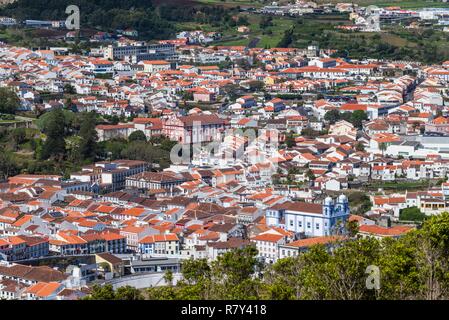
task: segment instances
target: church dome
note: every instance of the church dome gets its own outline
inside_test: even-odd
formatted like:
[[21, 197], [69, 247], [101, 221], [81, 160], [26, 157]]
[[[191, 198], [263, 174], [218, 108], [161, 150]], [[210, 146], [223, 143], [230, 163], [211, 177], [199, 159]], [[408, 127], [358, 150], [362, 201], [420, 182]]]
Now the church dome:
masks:
[[326, 206], [330, 205], [333, 205], [333, 199], [330, 197], [326, 197], [324, 205], [325, 204]]
[[341, 194], [338, 198], [338, 202], [340, 203], [344, 203], [348, 201], [346, 196], [343, 194]]

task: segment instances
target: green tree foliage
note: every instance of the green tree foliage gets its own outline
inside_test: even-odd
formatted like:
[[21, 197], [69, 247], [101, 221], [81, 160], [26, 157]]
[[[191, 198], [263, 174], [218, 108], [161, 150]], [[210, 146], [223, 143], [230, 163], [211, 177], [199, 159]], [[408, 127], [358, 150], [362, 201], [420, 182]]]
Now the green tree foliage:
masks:
[[24, 143], [26, 140], [26, 129], [24, 128], [16, 128], [12, 130], [11, 130], [9, 134], [11, 144], [14, 151], [17, 151], [20, 144]]
[[140, 130], [138, 130], [131, 133], [128, 138], [128, 141], [132, 142], [135, 141], [146, 141], [146, 137], [144, 132]]
[[79, 148], [81, 156], [83, 160], [93, 161], [95, 159], [97, 152], [97, 142], [98, 138], [97, 133], [95, 129], [96, 123], [96, 115], [94, 112], [90, 112], [83, 115], [79, 132], [79, 134], [81, 141]]
[[[410, 232], [400, 238], [388, 238], [381, 240], [370, 238], [353, 238], [333, 243], [332, 248], [317, 244], [297, 256], [280, 259], [272, 265], [261, 266], [256, 259], [256, 249], [252, 247], [230, 251], [219, 257], [216, 261], [208, 262], [204, 259], [184, 261], [182, 265], [183, 278], [176, 285], [149, 289], [148, 294], [151, 299], [290, 299], [314, 300], [333, 299], [339, 300], [406, 299], [449, 299], [449, 213], [444, 213], [438, 216], [433, 216], [424, 222], [422, 228]], [[368, 267], [379, 267], [380, 287], [376, 289], [367, 288]]]
[[251, 91], [259, 91], [263, 90], [264, 86], [264, 82], [263, 81], [253, 80], [255, 81], [250, 81], [248, 84]]
[[365, 147], [363, 143], [362, 142], [358, 142], [355, 146], [355, 150], [359, 152], [363, 152], [365, 151]]
[[46, 123], [43, 131], [46, 135], [46, 139], [42, 148], [41, 159], [45, 160], [51, 158], [58, 160], [62, 160], [65, 155], [66, 150], [66, 146], [64, 138], [66, 130], [65, 124], [65, 120], [64, 115], [61, 109], [57, 109], [50, 112], [49, 113], [48, 121]]
[[116, 290], [113, 289], [112, 285], [103, 285], [105, 286], [94, 285], [91, 294], [84, 298], [86, 300], [143, 300], [143, 297], [140, 291], [134, 287], [128, 286], [121, 287]]
[[6, 150], [5, 149], [4, 147], [0, 146], [0, 181], [6, 180], [8, 177], [14, 175], [18, 173], [18, 168], [14, 159], [14, 157], [12, 153]]
[[313, 171], [309, 169], [308, 171], [307, 169], [306, 176], [307, 177], [309, 181], [313, 181], [317, 178], [316, 177], [313, 172]]
[[72, 85], [68, 84], [65, 84], [63, 89], [64, 91], [64, 93], [69, 94], [76, 94], [76, 90], [75, 89]]
[[334, 124], [341, 119], [341, 116], [339, 110], [335, 109], [332, 109], [325, 114], [324, 119], [330, 123], [330, 124]]
[[237, 20], [236, 24], [239, 26], [248, 26], [250, 24], [247, 17], [245, 16], [240, 16]]
[[292, 27], [284, 32], [284, 34], [282, 38], [279, 42], [277, 46], [278, 47], [282, 48], [286, 48], [290, 46], [292, 44], [293, 40], [293, 31]]
[[408, 207], [410, 208], [405, 208], [400, 211], [400, 220], [411, 221], [423, 221], [426, 217], [427, 216], [418, 209], [420, 208], [414, 207]]
[[407, 236], [400, 240], [386, 239], [383, 242], [384, 249], [383, 249], [379, 259], [379, 264], [381, 267], [381, 290], [379, 296], [380, 299], [412, 299], [416, 294], [422, 290], [422, 284], [419, 278], [419, 270], [415, 260], [416, 252], [413, 241], [414, 236], [411, 237]]
[[15, 113], [17, 109], [20, 105], [20, 101], [18, 97], [15, 92], [8, 88], [0, 88], [0, 115], [1, 113], [10, 114], [15, 114]]
[[356, 128], [362, 128], [362, 122], [368, 120], [368, 116], [366, 112], [362, 110], [357, 110], [353, 112], [351, 116], [350, 121]]
[[230, 100], [233, 101], [238, 97], [239, 86], [235, 84], [226, 84], [222, 89], [225, 94], [229, 96]]
[[269, 27], [273, 26], [273, 18], [270, 16], [262, 16], [262, 17], [259, 24], [260, 29], [265, 29]]
[[[51, 112], [47, 112], [40, 116], [36, 122], [36, 125], [41, 132], [45, 132], [46, 128], [48, 127], [48, 123], [54, 119], [54, 111], [49, 111]], [[70, 133], [68, 130], [75, 124], [77, 123], [76, 117], [77, 117], [75, 113], [71, 111], [67, 110], [61, 110], [64, 119], [63, 122], [66, 131], [67, 130], [68, 131], [63, 134]]]
[[292, 132], [288, 132], [286, 135], [285, 140], [285, 142], [288, 148], [291, 148], [296, 145], [295, 137], [294, 136]]
[[388, 145], [386, 143], [382, 142], [379, 144], [379, 150], [383, 151], [382, 152], [383, 155], [384, 153], [387, 149]]
[[244, 248], [231, 251], [219, 256], [217, 260], [209, 264], [206, 259], [190, 260], [184, 261], [182, 265], [182, 272], [184, 279], [180, 281], [174, 286], [148, 289], [148, 296], [152, 299], [255, 299], [259, 297], [258, 289], [260, 288], [260, 282], [256, 276], [257, 272], [260, 266], [256, 257], [257, 251], [254, 246], [249, 246]]
[[357, 214], [364, 214], [371, 209], [372, 205], [372, 204], [369, 197], [366, 193], [359, 191], [354, 191], [356, 192], [351, 192], [348, 196], [348, 200], [351, 208], [351, 212]]
[[125, 148], [120, 153], [121, 157], [125, 159], [136, 160], [142, 160], [151, 163], [158, 163], [165, 166], [169, 163], [166, 162], [169, 160], [169, 152], [166, 151], [147, 143], [144, 141], [135, 141], [127, 144]]
[[353, 221], [347, 221], [345, 227], [346, 230], [349, 236], [352, 237], [356, 236], [359, 230], [359, 226], [357, 222], [358, 221], [351, 220]]
[[366, 112], [362, 110], [357, 110], [351, 113], [352, 112], [346, 112], [342, 113], [335, 109], [327, 112], [323, 118], [331, 124], [337, 123], [336, 122], [341, 120], [345, 120], [349, 122], [355, 127], [360, 129], [362, 126], [363, 121], [369, 120]]

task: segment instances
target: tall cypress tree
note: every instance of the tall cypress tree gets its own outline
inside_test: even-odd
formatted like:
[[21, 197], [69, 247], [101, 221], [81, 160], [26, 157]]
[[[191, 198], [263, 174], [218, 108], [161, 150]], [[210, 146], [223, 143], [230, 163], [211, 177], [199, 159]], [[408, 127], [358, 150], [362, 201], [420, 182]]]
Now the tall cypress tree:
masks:
[[94, 112], [90, 112], [83, 115], [79, 133], [79, 135], [82, 139], [80, 146], [81, 159], [93, 161], [95, 159], [97, 150], [97, 142], [98, 138], [97, 133], [95, 129], [96, 123], [96, 116]]
[[64, 138], [65, 134], [65, 120], [64, 115], [61, 109], [57, 109], [52, 111], [51, 110], [51, 115], [44, 129], [44, 133], [45, 133], [47, 137], [43, 146], [41, 157], [44, 160], [52, 158], [54, 159], [61, 160], [65, 155], [66, 150], [66, 146]]

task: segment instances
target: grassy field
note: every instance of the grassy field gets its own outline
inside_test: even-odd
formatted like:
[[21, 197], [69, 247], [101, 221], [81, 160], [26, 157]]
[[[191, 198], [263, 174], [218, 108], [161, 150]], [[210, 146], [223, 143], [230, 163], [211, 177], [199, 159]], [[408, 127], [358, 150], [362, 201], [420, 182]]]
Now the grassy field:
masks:
[[[440, 8], [449, 8], [449, 2], [436, 1], [418, 0], [413, 1], [409, 0], [382, 0], [378, 1], [374, 0], [354, 0], [350, 1], [334, 0], [315, 0], [316, 3], [321, 4], [348, 2], [354, 3], [362, 6], [375, 5], [380, 7], [399, 6], [405, 9], [416, 9], [429, 7]], [[244, 0], [196, 0], [196, 2], [201, 3], [209, 4], [226, 6], [231, 7], [237, 6], [246, 7], [261, 7], [270, 4], [270, 1]], [[286, 0], [277, 1], [279, 5], [285, 4], [291, 2]]]
[[279, 42], [282, 38], [284, 34], [284, 32], [288, 29], [295, 23], [294, 20], [286, 18], [274, 17], [272, 21], [273, 26], [269, 27], [264, 30], [261, 29], [259, 24], [262, 17], [261, 15], [247, 15], [250, 24], [248, 26], [250, 30], [249, 36], [247, 38], [243, 38], [243, 34], [237, 32], [236, 29], [226, 34], [228, 36], [233, 36], [238, 39], [226, 40], [218, 42], [216, 44], [223, 45], [248, 45], [251, 39], [258, 38], [260, 39], [256, 46], [264, 48], [267, 47], [276, 47]]
[[[429, 7], [444, 7], [449, 8], [449, 3], [440, 1], [414, 0], [416, 1], [404, 0], [390, 0], [386, 1], [382, 0], [381, 1], [371, 0], [354, 0], [350, 1], [346, 1], [357, 4], [361, 6], [375, 5], [380, 7], [399, 6], [402, 8], [415, 9]], [[345, 2], [338, 0], [316, 0], [316, 2], [320, 4], [327, 3], [334, 3]]]
[[206, 4], [219, 5], [229, 7], [234, 7], [238, 6], [243, 7], [254, 7], [256, 8], [261, 7], [268, 4], [268, 3], [269, 2], [265, 3], [262, 1], [252, 0], [196, 0], [196, 2]]
[[436, 183], [436, 180], [423, 181], [421, 180], [419, 181], [411, 181], [405, 182], [391, 181], [387, 181], [380, 183], [375, 182], [370, 184], [366, 186], [366, 189], [373, 190], [383, 189], [384, 190], [395, 190], [393, 191], [402, 190], [423, 190], [428, 189], [428, 188]]

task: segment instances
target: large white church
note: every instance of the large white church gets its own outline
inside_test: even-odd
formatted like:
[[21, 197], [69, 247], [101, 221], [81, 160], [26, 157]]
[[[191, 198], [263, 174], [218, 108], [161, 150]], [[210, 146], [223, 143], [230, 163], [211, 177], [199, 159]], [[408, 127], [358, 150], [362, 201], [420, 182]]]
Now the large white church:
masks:
[[310, 237], [324, 236], [337, 234], [343, 231], [344, 223], [349, 217], [350, 212], [348, 198], [344, 195], [340, 195], [335, 201], [330, 196], [325, 199], [324, 204], [320, 204], [300, 202], [285, 202], [266, 209], [266, 223], [270, 226], [278, 226], [290, 231], [297, 233], [304, 233], [305, 236]]

